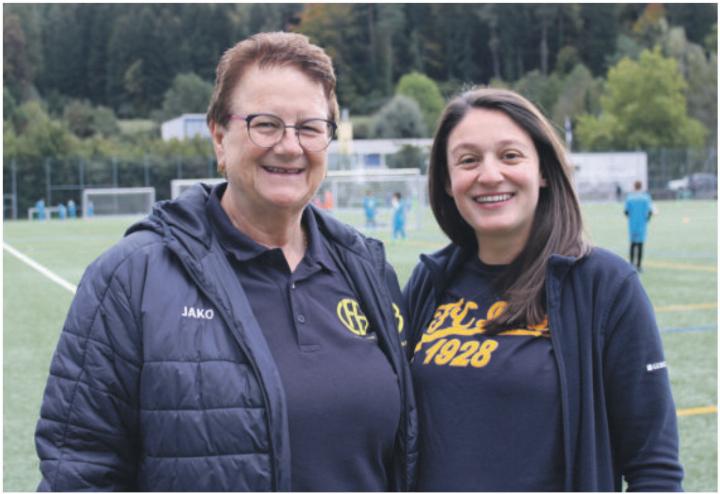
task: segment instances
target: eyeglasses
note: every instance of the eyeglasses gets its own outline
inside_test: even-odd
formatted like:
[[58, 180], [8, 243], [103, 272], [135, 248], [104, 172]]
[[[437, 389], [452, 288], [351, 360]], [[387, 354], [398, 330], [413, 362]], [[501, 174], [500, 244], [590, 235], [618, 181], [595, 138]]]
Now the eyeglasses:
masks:
[[254, 144], [264, 148], [271, 148], [277, 144], [284, 138], [287, 128], [294, 128], [300, 146], [307, 151], [322, 151], [327, 147], [334, 136], [337, 126], [333, 121], [316, 118], [300, 121], [293, 125], [288, 125], [277, 116], [270, 114], [261, 114], [240, 115], [234, 114], [229, 115], [231, 120], [244, 120], [247, 126], [249, 137]]

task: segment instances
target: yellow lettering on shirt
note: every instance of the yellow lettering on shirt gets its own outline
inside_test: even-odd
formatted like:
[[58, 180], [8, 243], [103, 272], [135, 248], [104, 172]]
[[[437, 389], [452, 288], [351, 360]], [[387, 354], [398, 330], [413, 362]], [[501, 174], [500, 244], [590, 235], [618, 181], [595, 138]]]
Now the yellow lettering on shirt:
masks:
[[[485, 326], [487, 321], [497, 318], [507, 308], [507, 301], [497, 301], [488, 308], [485, 320], [472, 317], [472, 311], [478, 310], [478, 304], [461, 298], [457, 301], [440, 305], [436, 310], [427, 330], [416, 345], [414, 353], [418, 353], [425, 344], [435, 343], [428, 349], [424, 360], [425, 364], [432, 362], [440, 366], [449, 361], [451, 366], [463, 366], [466, 359], [475, 367], [486, 366], [491, 354], [497, 346], [497, 342], [493, 340], [485, 340], [491, 343], [484, 347], [460, 344], [461, 340], [447, 337], [454, 336], [462, 336], [466, 337], [485, 333]], [[538, 324], [528, 325], [524, 328], [515, 328], [502, 331], [500, 334], [504, 336], [518, 336], [549, 337], [548, 319], [546, 318]], [[460, 350], [459, 360], [455, 360], [447, 355], [456, 354]]]

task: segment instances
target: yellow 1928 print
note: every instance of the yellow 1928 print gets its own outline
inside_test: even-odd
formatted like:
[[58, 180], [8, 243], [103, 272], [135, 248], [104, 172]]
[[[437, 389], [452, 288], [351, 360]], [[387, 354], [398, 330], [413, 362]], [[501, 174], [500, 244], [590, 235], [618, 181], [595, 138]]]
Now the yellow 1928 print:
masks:
[[484, 367], [489, 363], [492, 353], [498, 346], [498, 342], [492, 339], [487, 339], [481, 343], [480, 341], [472, 340], [461, 342], [461, 340], [456, 338], [442, 338], [427, 349], [425, 358], [422, 363], [426, 365], [432, 362], [437, 365], [448, 365], [452, 367], [466, 367], [469, 365], [476, 368], [480, 368]]
[[[484, 318], [475, 317], [479, 308], [478, 304], [471, 300], [460, 299], [458, 301], [441, 305], [436, 309], [434, 316], [415, 348], [416, 355], [425, 347], [424, 365], [432, 364], [441, 366], [482, 368], [488, 364], [499, 344], [495, 339], [478, 340], [466, 338], [485, 333], [486, 322], [499, 316], [507, 306], [506, 302], [498, 301], [491, 305]], [[540, 323], [522, 328], [504, 330], [500, 334], [504, 336], [550, 337], [547, 318]]]

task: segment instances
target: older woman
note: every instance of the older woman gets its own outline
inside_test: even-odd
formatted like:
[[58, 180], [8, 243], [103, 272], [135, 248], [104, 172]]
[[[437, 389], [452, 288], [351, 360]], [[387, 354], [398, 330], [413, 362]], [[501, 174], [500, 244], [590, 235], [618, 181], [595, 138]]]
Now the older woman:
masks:
[[652, 307], [633, 267], [604, 249], [590, 247], [583, 237], [582, 219], [564, 150], [552, 126], [534, 105], [514, 92], [486, 88], [468, 91], [449, 103], [440, 119], [431, 154], [429, 171], [430, 201], [437, 221], [452, 243], [441, 251], [422, 257], [406, 287], [413, 358], [412, 367], [420, 420], [418, 490], [469, 491], [620, 491], [624, 478], [629, 490], [666, 491], [680, 490], [683, 472], [678, 459], [678, 436], [674, 406], [661, 342]]
[[214, 188], [196, 186], [174, 201], [158, 204], [148, 219], [131, 227], [126, 237], [92, 264], [82, 280], [54, 356], [36, 435], [43, 477], [41, 489], [241, 491], [282, 490], [313, 491], [375, 491], [407, 489], [412, 480], [415, 434], [413, 400], [398, 330], [403, 328], [400, 289], [379, 242], [370, 240], [309, 206], [326, 172], [327, 147], [334, 134], [337, 109], [334, 72], [328, 55], [299, 34], [257, 34], [226, 51], [218, 66], [216, 83], [207, 117], [219, 168], [228, 181]]

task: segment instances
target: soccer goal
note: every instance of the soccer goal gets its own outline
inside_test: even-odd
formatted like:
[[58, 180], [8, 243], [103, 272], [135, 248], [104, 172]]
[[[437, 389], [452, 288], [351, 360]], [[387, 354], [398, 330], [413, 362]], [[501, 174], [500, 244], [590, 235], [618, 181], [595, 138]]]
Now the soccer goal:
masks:
[[136, 188], [96, 188], [84, 189], [82, 195], [82, 207], [83, 217], [125, 215], [138, 215], [147, 214], [150, 212], [155, 201], [155, 187], [138, 187]]
[[193, 178], [191, 179], [175, 179], [171, 180], [171, 199], [175, 199], [185, 190], [195, 184], [200, 183], [205, 183], [212, 186], [223, 182], [226, 180], [223, 178]]
[[364, 224], [363, 213], [363, 204], [365, 197], [369, 194], [375, 198], [377, 204], [380, 226], [390, 224], [391, 202], [394, 193], [399, 192], [409, 208], [407, 212], [407, 225], [408, 229], [420, 228], [427, 203], [427, 177], [422, 175], [418, 168], [401, 168], [397, 169], [377, 169], [337, 170], [329, 171], [318, 193], [318, 202], [321, 206], [329, 191], [332, 198], [332, 210], [347, 221], [357, 226]]

